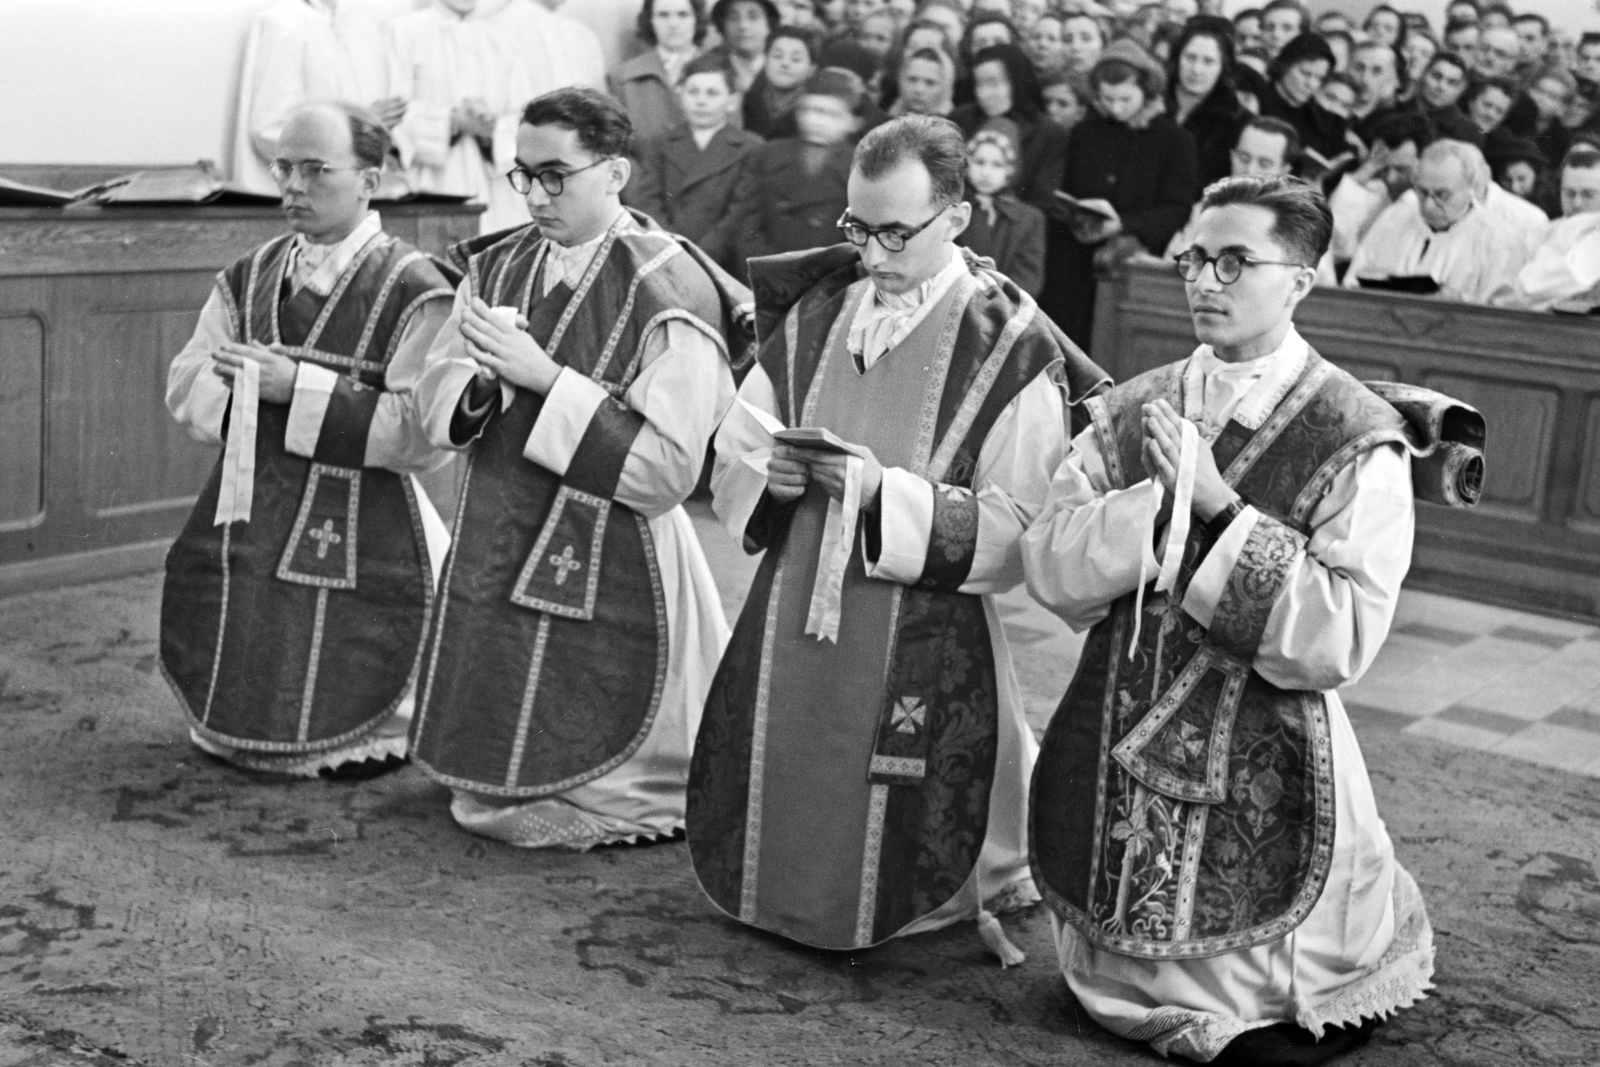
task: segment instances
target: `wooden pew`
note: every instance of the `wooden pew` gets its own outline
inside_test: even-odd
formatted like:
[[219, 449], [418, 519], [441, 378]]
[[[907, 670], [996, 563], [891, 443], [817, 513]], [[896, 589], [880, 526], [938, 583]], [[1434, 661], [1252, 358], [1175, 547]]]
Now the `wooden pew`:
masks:
[[[193, 442], [168, 414], [164, 401], [167, 366], [191, 334], [218, 269], [286, 228], [276, 207], [125, 208], [80, 214], [52, 209], [0, 209], [0, 595], [157, 569], [216, 459], [217, 449]], [[388, 232], [438, 255], [452, 242], [476, 235], [481, 206], [378, 204]], [[427, 483], [448, 523], [459, 473], [453, 469]]]
[[[1471, 403], [1484, 414], [1489, 429], [1483, 502], [1468, 512], [1420, 504], [1411, 582], [1416, 586], [1529, 610], [1600, 619], [1600, 320], [1494, 309], [1399, 295], [1318, 289], [1301, 304], [1295, 319], [1299, 330], [1320, 353], [1362, 379], [1396, 380], [1436, 389]], [[1196, 345], [1181, 281], [1170, 266], [1137, 264], [1099, 283], [1092, 357], [1119, 381], [1189, 354]]]

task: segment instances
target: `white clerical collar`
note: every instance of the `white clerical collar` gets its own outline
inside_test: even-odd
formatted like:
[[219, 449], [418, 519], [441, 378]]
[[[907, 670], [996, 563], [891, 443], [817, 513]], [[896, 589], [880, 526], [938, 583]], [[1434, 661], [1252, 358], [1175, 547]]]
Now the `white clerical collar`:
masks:
[[[1309, 358], [1310, 347], [1292, 324], [1281, 344], [1271, 353], [1246, 362], [1230, 363], [1219, 358], [1209, 344], [1199, 345], [1191, 357], [1185, 376], [1185, 417], [1216, 434], [1230, 418], [1251, 430], [1259, 428], [1298, 381]], [[1220, 401], [1213, 411], [1213, 395]]]
[[632, 227], [632, 217], [625, 209], [619, 208], [618, 214], [609, 225], [594, 237], [578, 245], [563, 246], [549, 240], [545, 242], [543, 293], [545, 297], [564, 280], [573, 288], [578, 285], [605, 239], [611, 234]]
[[966, 261], [958, 248], [951, 246], [951, 261], [934, 276], [906, 293], [890, 294], [881, 291], [869, 279], [866, 291], [859, 304], [846, 339], [848, 351], [862, 358], [863, 368], [868, 368], [911, 333], [962, 275], [968, 272]]
[[305, 287], [320, 296], [328, 296], [339, 278], [359, 251], [371, 240], [382, 233], [381, 219], [377, 211], [369, 211], [357, 226], [341, 241], [330, 244], [318, 244], [308, 241], [303, 234], [297, 234], [293, 242], [290, 272], [291, 286], [296, 290]]

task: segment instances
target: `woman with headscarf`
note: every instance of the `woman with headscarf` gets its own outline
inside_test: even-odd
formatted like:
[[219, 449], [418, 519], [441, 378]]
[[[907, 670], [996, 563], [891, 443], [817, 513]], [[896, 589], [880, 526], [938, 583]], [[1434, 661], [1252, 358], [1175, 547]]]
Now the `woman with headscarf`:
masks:
[[620, 64], [608, 80], [611, 94], [621, 102], [632, 123], [636, 143], [667, 132], [685, 120], [675, 91], [683, 70], [697, 55], [708, 26], [704, 0], [645, 0], [636, 25], [637, 36], [649, 49]]
[[1285, 120], [1300, 133], [1303, 149], [1302, 176], [1317, 177], [1351, 147], [1347, 141], [1348, 120], [1333, 113], [1316, 100], [1317, 92], [1333, 70], [1334, 58], [1331, 47], [1317, 34], [1302, 33], [1289, 41], [1269, 65], [1268, 76], [1259, 94], [1260, 115]]
[[899, 66], [896, 97], [888, 112], [891, 117], [909, 114], [923, 114], [948, 117], [953, 109], [952, 97], [955, 80], [954, 60], [941, 48], [920, 48], [903, 58]]
[[1249, 116], [1233, 89], [1234, 62], [1231, 25], [1224, 17], [1198, 16], [1189, 20], [1176, 40], [1168, 70], [1169, 86], [1165, 104], [1171, 117], [1195, 138], [1201, 188], [1231, 173], [1230, 152]]
[[1051, 217], [1047, 241], [1046, 282], [1040, 301], [1042, 308], [1082, 349], [1090, 350], [1098, 255], [1113, 259], [1139, 251], [1159, 253], [1186, 221], [1199, 192], [1194, 138], [1156, 106], [1165, 93], [1165, 75], [1160, 64], [1130, 40], [1119, 40], [1108, 46], [1088, 77], [1094, 108], [1070, 134], [1062, 193], [1046, 211]]
[[969, 140], [991, 120], [1006, 118], [1017, 126], [1020, 155], [1011, 186], [1020, 200], [1040, 206], [1049, 203], [1066, 166], [1067, 132], [1044, 114], [1038, 79], [1025, 53], [1016, 45], [1002, 44], [983, 49], [974, 55], [972, 72], [975, 101], [957, 106], [950, 116]]
[[918, 51], [931, 49], [945, 53], [954, 65], [954, 47], [950, 44], [943, 28], [938, 22], [920, 17], [911, 21], [901, 33], [895, 46], [882, 64], [880, 98], [881, 105], [893, 114], [901, 113], [893, 110], [899, 94], [899, 84], [902, 70], [909, 57]]

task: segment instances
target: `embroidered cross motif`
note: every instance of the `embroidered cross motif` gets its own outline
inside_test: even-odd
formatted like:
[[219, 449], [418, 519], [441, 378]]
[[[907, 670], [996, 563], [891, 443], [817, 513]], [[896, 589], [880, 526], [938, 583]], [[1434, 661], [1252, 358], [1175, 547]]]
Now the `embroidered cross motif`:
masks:
[[548, 562], [557, 569], [555, 584], [561, 586], [570, 572], [583, 569], [585, 564], [574, 559], [574, 548], [568, 544], [560, 555], [552, 554], [548, 557]]
[[920, 699], [913, 697], [902, 697], [892, 712], [891, 723], [899, 733], [916, 734], [925, 721], [925, 706]]
[[342, 536], [335, 531], [333, 519], [326, 519], [320, 528], [314, 528], [308, 531], [306, 536], [318, 541], [317, 556], [319, 560], [326, 559], [329, 549], [342, 543]]

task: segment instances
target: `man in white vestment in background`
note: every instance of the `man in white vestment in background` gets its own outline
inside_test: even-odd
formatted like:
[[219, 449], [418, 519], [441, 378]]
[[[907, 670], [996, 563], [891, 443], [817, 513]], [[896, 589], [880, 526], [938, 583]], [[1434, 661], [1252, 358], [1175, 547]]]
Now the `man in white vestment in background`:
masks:
[[410, 102], [401, 125], [400, 155], [412, 185], [419, 191], [463, 195], [488, 206], [480, 218], [480, 233], [491, 233], [528, 223], [527, 207], [503, 177], [514, 164], [518, 115], [532, 94], [509, 41], [478, 9], [478, 0], [436, 0], [427, 7], [394, 20], [390, 25], [394, 49]]
[[1362, 280], [1385, 282], [1391, 279], [1432, 277], [1442, 298], [1486, 304], [1494, 291], [1513, 280], [1528, 254], [1525, 234], [1503, 214], [1487, 207], [1486, 167], [1479, 149], [1463, 142], [1442, 139], [1429, 145], [1422, 153], [1413, 186], [1377, 217], [1359, 244], [1342, 284], [1349, 288], [1360, 288]]
[[249, 30], [243, 59], [231, 157], [231, 180], [254, 192], [276, 195], [279, 189], [269, 169], [287, 118], [307, 103], [346, 101], [365, 105], [392, 132], [407, 111], [399, 75], [384, 29], [376, 20], [341, 8], [336, 0], [277, 0], [257, 15]]
[[606, 86], [606, 63], [599, 38], [590, 27], [561, 11], [562, 0], [495, 0], [483, 6], [491, 23], [506, 40], [521, 65], [532, 97], [564, 87], [585, 87], [603, 91]]
[[1563, 216], [1546, 226], [1542, 242], [1517, 277], [1514, 285], [1496, 296], [1496, 304], [1542, 311], [1555, 310], [1583, 314], [1600, 305], [1600, 149], [1582, 142], [1570, 149], [1561, 171], [1561, 196]]
[[1291, 178], [1229, 178], [1207, 189], [1192, 246], [1179, 260], [1199, 346], [1189, 358], [1141, 375], [1088, 402], [1092, 426], [1075, 437], [1043, 511], [1021, 542], [1030, 593], [1077, 629], [1092, 628], [1075, 677], [1044, 738], [1032, 788], [1030, 838], [1035, 881], [1055, 913], [1060, 967], [1079, 1004], [1112, 1032], [1204, 1063], [1311, 1067], [1363, 1042], [1381, 1019], [1423, 997], [1433, 973], [1432, 933], [1417, 885], [1399, 863], [1377, 808], [1358, 742], [1335, 689], [1363, 674], [1386, 638], [1412, 551], [1414, 508], [1407, 418], [1380, 396], [1321, 358], [1293, 328], [1292, 311], [1311, 290], [1333, 223], [1322, 194]]

